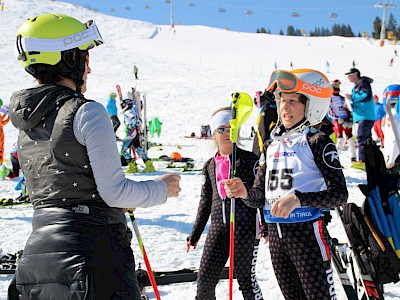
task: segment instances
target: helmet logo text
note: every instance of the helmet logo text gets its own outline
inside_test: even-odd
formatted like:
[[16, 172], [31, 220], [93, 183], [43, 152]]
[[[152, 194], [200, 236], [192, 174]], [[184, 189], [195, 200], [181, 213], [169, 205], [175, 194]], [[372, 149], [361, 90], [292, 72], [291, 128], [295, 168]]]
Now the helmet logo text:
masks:
[[71, 36], [69, 36], [63, 39], [64, 46], [66, 46], [73, 43], [88, 39], [89, 38], [89, 34], [87, 32], [83, 31], [83, 32], [78, 33]]
[[312, 92], [320, 94], [322, 93], [322, 88], [312, 85], [309, 84], [304, 82], [302, 88], [304, 90], [310, 90]]

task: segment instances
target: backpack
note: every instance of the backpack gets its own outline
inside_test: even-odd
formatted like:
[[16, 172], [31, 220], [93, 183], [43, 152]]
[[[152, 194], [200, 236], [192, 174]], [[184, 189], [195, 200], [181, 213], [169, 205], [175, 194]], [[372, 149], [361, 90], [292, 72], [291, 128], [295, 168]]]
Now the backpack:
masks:
[[370, 274], [374, 281], [378, 284], [383, 284], [393, 282], [395, 283], [399, 281], [400, 261], [391, 245], [387, 239], [379, 230], [374, 227], [362, 209], [353, 203], [347, 203], [343, 208], [342, 218], [344, 226], [346, 232], [351, 246], [357, 257], [358, 264], [363, 274]]

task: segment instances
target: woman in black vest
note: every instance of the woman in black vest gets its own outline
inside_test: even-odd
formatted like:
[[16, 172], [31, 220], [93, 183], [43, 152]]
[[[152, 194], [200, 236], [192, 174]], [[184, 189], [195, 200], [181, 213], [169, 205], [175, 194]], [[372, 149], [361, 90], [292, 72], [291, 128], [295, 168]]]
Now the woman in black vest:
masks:
[[11, 122], [19, 129], [18, 154], [34, 211], [32, 222], [33, 229], [18, 265], [14, 280], [9, 289], [9, 298], [38, 299], [140, 299], [135, 270], [134, 258], [130, 245], [132, 235], [127, 225], [123, 207], [149, 207], [164, 203], [168, 197], [177, 197], [180, 191], [178, 175], [166, 174], [154, 180], [135, 182], [125, 178], [121, 166], [113, 129], [106, 111], [102, 105], [82, 96], [86, 91], [87, 77], [91, 72], [89, 65], [89, 49], [101, 44], [103, 40], [94, 22], [90, 21], [84, 24], [73, 18], [60, 14], [43, 14], [27, 20], [18, 30], [17, 41], [18, 57], [26, 71], [38, 80], [39, 85], [13, 93], [10, 105]]

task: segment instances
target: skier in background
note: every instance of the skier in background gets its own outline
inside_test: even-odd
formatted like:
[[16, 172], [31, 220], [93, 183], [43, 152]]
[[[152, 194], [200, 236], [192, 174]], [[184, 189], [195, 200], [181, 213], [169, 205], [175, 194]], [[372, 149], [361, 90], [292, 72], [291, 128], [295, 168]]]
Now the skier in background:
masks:
[[352, 132], [353, 120], [352, 115], [346, 105], [344, 97], [340, 95], [340, 85], [341, 83], [339, 79], [337, 79], [332, 82], [333, 94], [331, 99], [330, 106], [329, 114], [332, 119], [333, 127], [335, 133], [336, 139], [336, 147], [339, 154], [340, 154], [343, 147], [346, 141], [347, 141], [351, 154], [351, 162], [356, 162], [356, 151], [355, 142], [353, 138]]
[[[122, 170], [114, 133], [107, 111], [102, 104], [86, 99], [83, 95], [87, 89], [87, 78], [92, 71], [89, 65], [89, 50], [104, 43], [94, 21], [83, 23], [76, 19], [65, 15], [52, 13], [35, 16], [24, 22], [17, 32], [16, 44], [19, 58], [25, 70], [37, 80], [40, 85], [12, 93], [10, 116], [12, 124], [19, 129], [18, 152], [33, 208], [32, 231], [27, 241], [9, 289], [9, 299], [141, 299], [135, 271], [135, 261], [131, 246], [132, 233], [128, 227], [124, 212], [126, 207], [150, 207], [165, 203], [168, 197], [178, 197], [180, 176], [173, 174], [165, 174], [154, 180], [136, 181], [125, 178]], [[65, 45], [59, 41], [72, 36], [80, 36], [79, 40]], [[33, 39], [36, 46], [31, 48]]]
[[355, 68], [352, 68], [344, 74], [347, 75], [349, 81], [355, 84], [354, 85], [351, 94], [345, 94], [346, 98], [351, 101], [353, 116], [353, 122], [357, 124], [357, 131], [358, 161], [352, 163], [351, 167], [355, 168], [365, 170], [365, 153], [363, 145], [366, 140], [371, 137], [371, 133], [375, 120], [375, 116], [373, 96], [371, 85], [373, 79], [361, 75], [359, 70]]
[[382, 120], [386, 114], [385, 108], [383, 104], [384, 103], [379, 102], [379, 97], [376, 95], [374, 95], [374, 101], [375, 119], [374, 123], [373, 128], [376, 134], [380, 141], [380, 144], [381, 148], [384, 148], [384, 135], [382, 129], [383, 124]]
[[[154, 166], [151, 160], [149, 159], [142, 146], [140, 127], [142, 121], [138, 115], [136, 106], [134, 101], [130, 99], [126, 99], [121, 102], [121, 106], [123, 107], [124, 119], [127, 134], [123, 141], [121, 151], [121, 159], [122, 165], [129, 165], [125, 173], [137, 173], [138, 171], [136, 160], [140, 158], [144, 161], [145, 165], [145, 169], [143, 169], [142, 173], [150, 172], [154, 172], [155, 170]], [[130, 149], [134, 152], [134, 157], [129, 153]]]
[[[230, 234], [229, 230], [230, 200], [227, 196], [222, 184], [223, 180], [229, 178], [232, 149], [232, 143], [229, 137], [230, 129], [229, 121], [232, 113], [230, 107], [225, 107], [218, 110], [213, 114], [211, 122], [211, 131], [217, 147], [217, 153], [203, 165], [203, 178], [201, 196], [195, 222], [191, 233], [187, 239], [187, 252], [191, 247], [196, 248], [202, 233], [211, 215], [211, 223], [204, 246], [197, 281], [197, 294], [196, 299], [201, 300], [205, 299], [210, 300], [215, 299], [215, 288], [225, 265], [229, 257], [229, 250]], [[258, 230], [258, 218], [257, 209], [249, 207], [239, 200], [236, 204], [235, 212], [237, 216], [235, 224], [235, 256], [234, 267], [240, 289], [245, 300], [263, 299], [261, 290], [257, 283], [255, 269], [259, 245]], [[237, 148], [237, 176], [244, 178], [249, 186], [253, 184], [258, 158], [254, 153]]]
[[135, 65], [134, 64], [133, 71], [134, 71], [135, 79], [138, 79], [138, 67]]
[[[323, 208], [332, 208], [345, 204], [348, 195], [345, 179], [336, 149], [332, 141], [328, 136], [311, 127], [321, 122], [328, 110], [332, 89], [326, 76], [316, 70], [302, 69], [292, 71], [278, 70], [273, 72], [267, 90], [274, 93], [278, 108], [278, 122], [271, 134], [274, 140], [266, 142], [266, 162], [258, 171], [252, 188], [246, 182], [247, 178], [238, 177], [223, 181], [227, 196], [239, 199], [251, 207], [257, 207], [264, 205], [264, 214], [268, 227], [271, 258], [275, 274], [284, 298], [288, 300], [323, 299], [336, 299], [332, 274], [332, 269], [327, 241], [327, 234], [323, 218]], [[315, 82], [320, 82], [318, 93], [302, 88]]]
[[4, 160], [4, 141], [5, 137], [4, 136], [4, 132], [3, 128], [10, 120], [8, 108], [5, 104], [4, 106], [3, 103], [2, 99], [0, 99], [0, 164], [1, 166]]
[[119, 140], [119, 138], [116, 134], [117, 130], [121, 124], [118, 117], [118, 112], [116, 104], [116, 100], [117, 94], [113, 92], [111, 92], [107, 101], [107, 105], [106, 108], [112, 122], [115, 135], [117, 140]]

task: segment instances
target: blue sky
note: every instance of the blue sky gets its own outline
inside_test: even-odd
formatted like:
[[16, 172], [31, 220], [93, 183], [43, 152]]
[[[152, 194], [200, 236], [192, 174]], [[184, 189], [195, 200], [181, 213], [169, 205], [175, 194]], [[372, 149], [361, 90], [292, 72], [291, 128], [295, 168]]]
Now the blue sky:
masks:
[[[371, 36], [373, 29], [373, 22], [376, 16], [382, 18], [383, 9], [373, 7], [378, 3], [391, 3], [392, 0], [286, 0], [282, 1], [276, 0], [198, 0], [173, 0], [174, 14], [174, 24], [193, 25], [203, 25], [229, 29], [237, 31], [255, 32], [257, 28], [263, 27], [274, 34], [278, 34], [281, 28], [286, 35], [287, 25], [292, 25], [296, 28], [309, 31], [319, 27], [331, 28], [334, 23], [350, 25], [356, 35], [365, 31]], [[83, 6], [88, 5], [104, 13], [116, 16], [147, 21], [163, 25], [170, 24], [171, 17], [169, 0], [67, 0], [63, 1]], [[400, 24], [399, 7], [388, 9], [388, 15], [392, 12]], [[337, 20], [329, 18], [332, 13], [337, 14]], [[293, 17], [293, 12], [298, 13], [300, 17]], [[253, 12], [251, 16], [246, 15], [247, 11]], [[398, 0], [394, 0], [393, 4], [400, 4]], [[222, 8], [226, 11], [223, 13], [218, 11]]]

